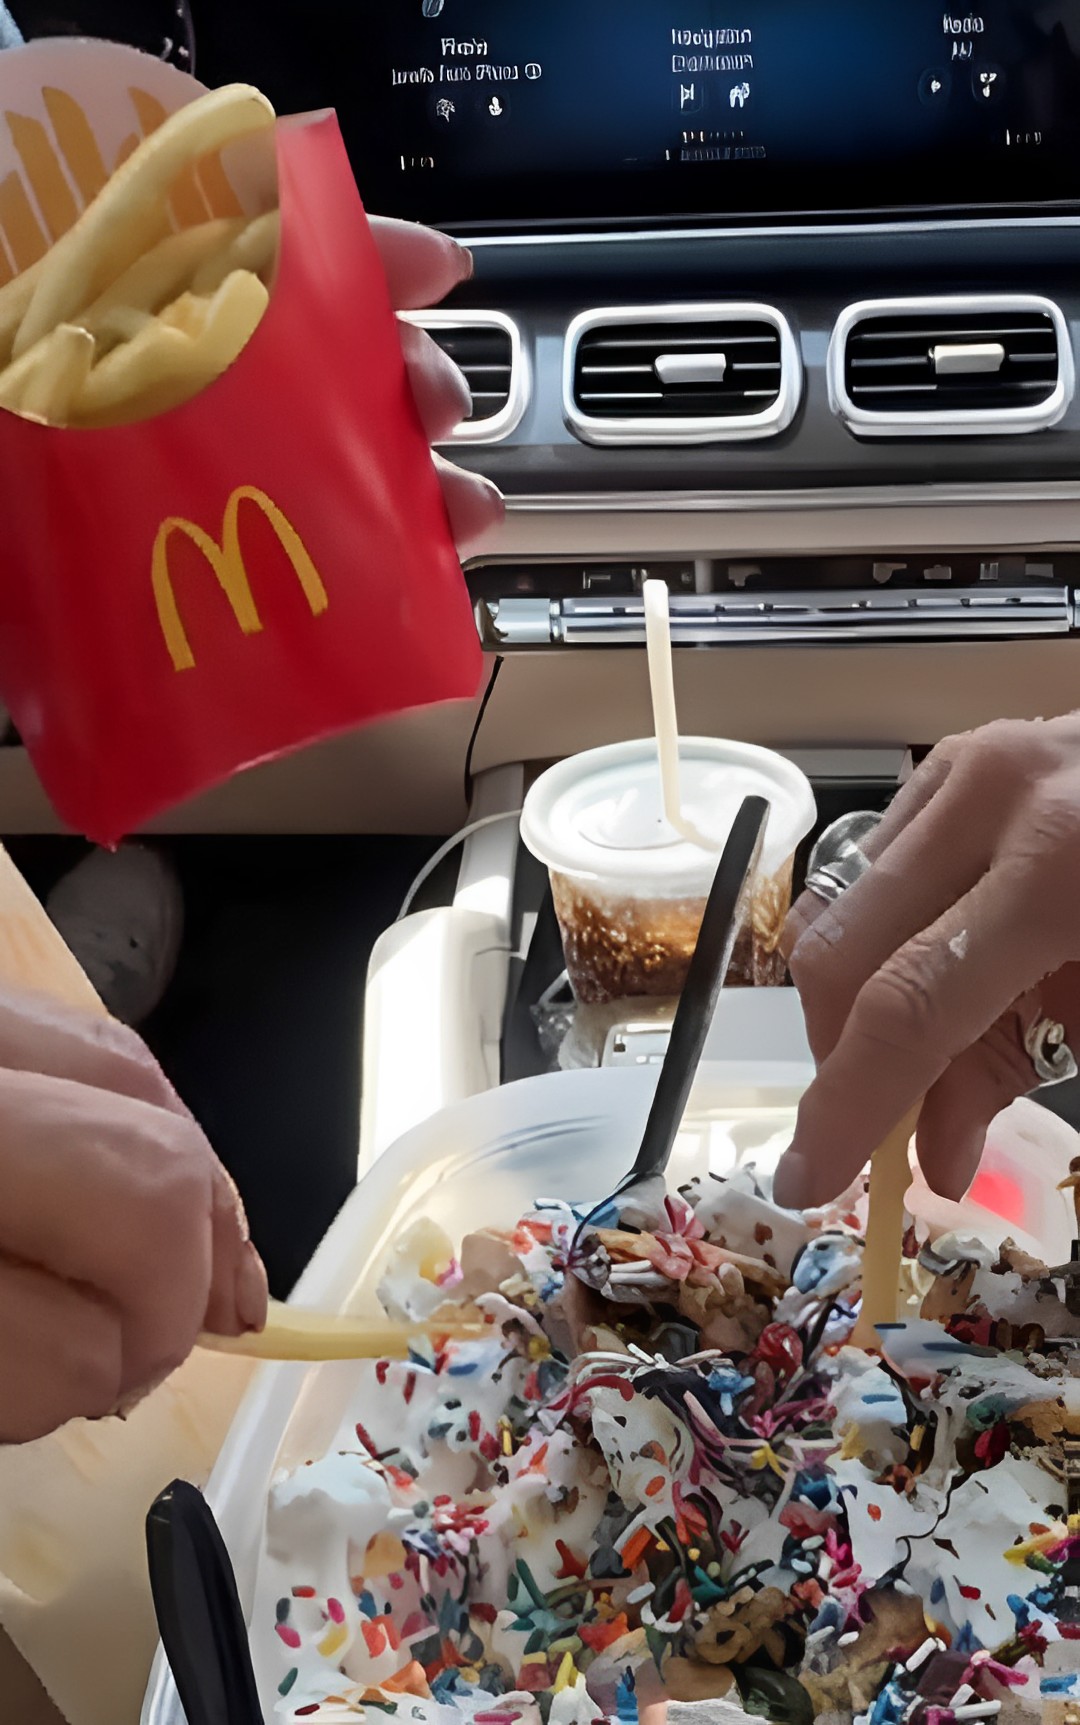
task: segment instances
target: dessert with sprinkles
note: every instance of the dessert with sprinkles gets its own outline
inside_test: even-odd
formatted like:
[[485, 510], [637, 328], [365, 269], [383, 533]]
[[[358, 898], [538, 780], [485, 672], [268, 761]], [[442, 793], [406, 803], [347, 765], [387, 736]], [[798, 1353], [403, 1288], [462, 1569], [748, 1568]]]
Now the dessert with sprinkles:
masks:
[[281, 1720], [412, 1720], [426, 1725], [589, 1725], [694, 1711], [703, 1721], [723, 1698], [779, 1725], [807, 1725], [815, 1718], [865, 1725], [965, 1725], [972, 1721], [1066, 1718], [1080, 1689], [1080, 1318], [1067, 1270], [963, 1236], [905, 1237], [903, 1321], [882, 1331], [880, 1356], [849, 1345], [860, 1303], [865, 1194], [862, 1183], [831, 1209], [798, 1217], [773, 1205], [765, 1182], [748, 1170], [641, 1197], [586, 1232], [568, 1204], [538, 1201], [512, 1231], [480, 1230], [455, 1247], [428, 1221], [400, 1240], [380, 1290], [387, 1313], [438, 1333], [439, 1320], [483, 1317], [490, 1328], [481, 1340], [418, 1343], [409, 1360], [367, 1365], [348, 1418], [328, 1451], [275, 1481], [268, 1510], [267, 1566], [281, 1582], [275, 1616], [253, 1633], [275, 1638]]

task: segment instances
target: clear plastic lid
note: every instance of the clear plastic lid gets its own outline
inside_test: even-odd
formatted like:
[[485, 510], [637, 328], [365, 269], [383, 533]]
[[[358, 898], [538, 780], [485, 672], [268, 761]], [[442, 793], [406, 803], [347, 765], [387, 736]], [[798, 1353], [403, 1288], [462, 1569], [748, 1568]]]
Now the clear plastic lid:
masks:
[[627, 886], [637, 894], [651, 890], [662, 896], [707, 891], [742, 800], [752, 793], [766, 798], [771, 806], [763, 847], [762, 872], [769, 876], [779, 871], [814, 825], [816, 810], [812, 789], [804, 774], [785, 758], [765, 748], [720, 739], [686, 738], [680, 740], [681, 791], [684, 815], [716, 844], [714, 853], [682, 839], [664, 819], [656, 742], [650, 738], [579, 753], [545, 772], [527, 794], [521, 818], [522, 839], [536, 857], [557, 873]]

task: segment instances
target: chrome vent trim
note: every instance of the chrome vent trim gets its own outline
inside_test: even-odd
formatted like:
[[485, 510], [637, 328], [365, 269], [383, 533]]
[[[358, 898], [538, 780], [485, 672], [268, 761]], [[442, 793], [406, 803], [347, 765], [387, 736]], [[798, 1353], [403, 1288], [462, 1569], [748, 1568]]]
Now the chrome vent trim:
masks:
[[[519, 325], [511, 318], [498, 310], [427, 311], [399, 313], [402, 320], [424, 329], [464, 371], [476, 404], [484, 403], [485, 386], [496, 406], [465, 420], [450, 436], [448, 444], [485, 445], [504, 441], [517, 429], [525, 413], [530, 393], [528, 364]], [[498, 355], [473, 361], [458, 359], [454, 349], [461, 345], [454, 338], [487, 331], [499, 338]]]
[[[695, 303], [593, 309], [579, 314], [568, 327], [564, 348], [563, 391], [564, 416], [569, 429], [583, 442], [602, 447], [637, 445], [693, 445], [757, 439], [778, 435], [792, 422], [802, 397], [803, 373], [798, 347], [788, 321], [775, 308], [755, 303]], [[769, 366], [779, 365], [775, 391], [760, 410], [682, 414], [647, 411], [621, 415], [592, 413], [579, 399], [578, 357], [584, 341], [610, 328], [618, 346], [620, 332], [661, 327], [672, 329], [672, 345], [677, 347], [679, 329], [688, 326], [705, 326], [716, 331], [715, 341], [709, 336], [703, 357], [709, 361], [699, 382], [704, 388], [731, 389], [733, 406], [738, 397], [739, 365], [724, 352], [724, 331], [729, 330], [729, 340], [759, 339], [743, 331], [733, 335], [733, 325], [761, 325], [770, 339]], [[647, 348], [660, 347], [652, 367], [661, 356], [683, 361], [688, 354], [665, 355], [663, 342], [649, 339]], [[668, 368], [678, 388], [686, 367], [676, 364]], [[655, 377], [656, 401], [662, 405], [665, 386]], [[631, 333], [625, 334], [624, 342], [636, 340]]]
[[[1006, 587], [950, 593], [868, 590], [670, 596], [671, 636], [676, 647], [735, 645], [826, 644], [921, 640], [953, 641], [1034, 636], [1067, 636], [1074, 625], [1073, 597], [1068, 588], [1055, 586], [1040, 590]], [[643, 646], [646, 638], [642, 598], [538, 597], [477, 601], [476, 614], [482, 641], [491, 650], [617, 646]]]
[[[1015, 435], [1048, 429], [1059, 422], [1070, 405], [1075, 389], [1075, 365], [1069, 325], [1057, 304], [1038, 295], [960, 295], [861, 301], [846, 308], [836, 324], [829, 346], [827, 373], [831, 409], [854, 435], [862, 437], [993, 435]], [[909, 345], [926, 334], [926, 369], [913, 385], [911, 368], [916, 362], [909, 353], [898, 361], [903, 375], [895, 387], [901, 395], [926, 394], [927, 406], [889, 409], [883, 399], [888, 387], [875, 382], [867, 386], [877, 394], [873, 407], [853, 397], [848, 362], [852, 340], [867, 323], [900, 323], [925, 322], [925, 330], [882, 336]], [[1025, 341], [1039, 332], [1029, 328], [1009, 328], [1009, 318], [1043, 321], [1056, 340], [1057, 378], [1046, 382], [1046, 395], [1026, 405], [1010, 406], [1004, 396], [1023, 387], [1015, 377], [1010, 381], [1009, 343]], [[933, 348], [983, 350], [998, 342], [1006, 349], [1002, 365], [982, 370], [971, 365], [951, 372], [932, 358]], [[953, 389], [969, 390], [974, 376], [982, 378], [982, 387], [1004, 398], [987, 407], [949, 405]], [[880, 358], [865, 361], [872, 370], [885, 362]]]

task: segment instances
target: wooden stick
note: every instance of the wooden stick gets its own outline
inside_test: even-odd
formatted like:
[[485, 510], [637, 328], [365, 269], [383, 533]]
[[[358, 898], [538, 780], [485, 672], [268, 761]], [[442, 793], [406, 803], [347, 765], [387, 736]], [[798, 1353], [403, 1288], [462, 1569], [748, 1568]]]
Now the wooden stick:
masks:
[[851, 1345], [879, 1353], [881, 1346], [876, 1326], [897, 1322], [904, 1225], [904, 1200], [911, 1182], [909, 1150], [921, 1110], [921, 1102], [887, 1137], [872, 1157], [869, 1190], [869, 1208], [863, 1259], [863, 1288], [860, 1314], [851, 1337]]

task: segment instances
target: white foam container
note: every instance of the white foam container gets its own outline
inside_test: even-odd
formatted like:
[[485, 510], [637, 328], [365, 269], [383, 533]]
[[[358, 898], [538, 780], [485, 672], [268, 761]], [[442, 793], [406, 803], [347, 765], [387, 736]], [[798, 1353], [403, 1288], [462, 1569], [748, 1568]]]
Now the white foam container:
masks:
[[[481, 1224], [512, 1225], [538, 1195], [597, 1199], [613, 1188], [633, 1159], [656, 1081], [656, 1069], [604, 1069], [548, 1075], [488, 1092], [456, 1106], [408, 1134], [380, 1158], [349, 1198], [298, 1286], [294, 1304], [359, 1313], [377, 1313], [376, 1288], [396, 1240], [413, 1221], [428, 1214], [455, 1239]], [[265, 1716], [272, 1720], [280, 1669], [272, 1647], [273, 1599], [259, 1609], [256, 1583], [264, 1546], [265, 1506], [274, 1474], [322, 1452], [333, 1437], [356, 1392], [360, 1369], [348, 1362], [316, 1366], [269, 1365], [258, 1370], [206, 1489], [235, 1565], [246, 1614], [255, 1626], [252, 1638]], [[792, 1066], [776, 1069], [777, 1083], [739, 1087], [712, 1081], [705, 1066], [673, 1158], [672, 1173], [678, 1180], [706, 1164], [727, 1171], [755, 1155], [773, 1161], [789, 1140], [804, 1071]], [[183, 1715], [167, 1668], [159, 1650], [142, 1712], [143, 1725], [183, 1725]]]
[[[396, 1239], [420, 1216], [432, 1216], [453, 1238], [484, 1224], [512, 1225], [537, 1196], [595, 1199], [612, 1189], [633, 1158], [656, 1081], [656, 1070], [623, 1068], [557, 1073], [485, 1093], [447, 1110], [405, 1136], [375, 1164], [346, 1203], [294, 1294], [297, 1305], [358, 1313], [378, 1311], [376, 1290]], [[315, 1366], [269, 1365], [258, 1370], [206, 1490], [232, 1556], [248, 1621], [266, 1718], [272, 1720], [281, 1665], [271, 1638], [276, 1590], [271, 1564], [260, 1583], [268, 1490], [276, 1473], [323, 1453], [358, 1393], [361, 1368], [347, 1362]], [[790, 1140], [798, 1098], [810, 1074], [797, 1064], [778, 1065], [757, 1083], [732, 1083], [729, 1068], [703, 1066], [669, 1170], [676, 1183], [707, 1169], [723, 1175], [750, 1161], [769, 1172]], [[1024, 1180], [1032, 1194], [1063, 1174], [1077, 1148], [1076, 1134], [1030, 1103], [1017, 1105], [1030, 1119], [1019, 1138], [995, 1133], [989, 1155], [998, 1166], [994, 1140], [1003, 1142], [1008, 1191]], [[145, 1699], [141, 1725], [183, 1725], [183, 1714], [160, 1650]], [[1062, 1198], [1055, 1223], [1067, 1233], [1071, 1207]]]

